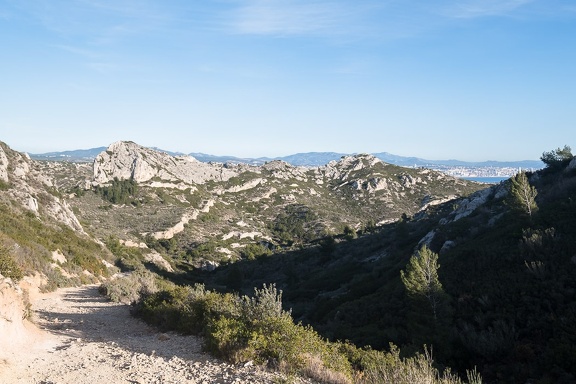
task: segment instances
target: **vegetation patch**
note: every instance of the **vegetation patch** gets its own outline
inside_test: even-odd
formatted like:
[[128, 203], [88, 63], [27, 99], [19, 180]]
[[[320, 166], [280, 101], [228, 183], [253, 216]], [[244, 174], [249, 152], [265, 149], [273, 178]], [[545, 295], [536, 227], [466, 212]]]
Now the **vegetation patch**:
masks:
[[[463, 383], [459, 378], [448, 370], [443, 375], [434, 367], [430, 352], [408, 359], [401, 358], [399, 350], [392, 345], [390, 352], [380, 352], [369, 349], [360, 349], [348, 343], [331, 342], [323, 338], [309, 326], [294, 322], [290, 312], [282, 309], [282, 292], [277, 290], [275, 285], [265, 285], [260, 289], [254, 289], [254, 295], [250, 297], [227, 293], [223, 294], [206, 290], [203, 285], [182, 287], [174, 286], [155, 293], [144, 294], [136, 307], [136, 313], [145, 320], [165, 330], [173, 330], [190, 334], [202, 334], [205, 338], [205, 349], [234, 363], [254, 362], [271, 366], [288, 373], [305, 375], [321, 383], [410, 383], [422, 382], [433, 383]], [[479, 375], [472, 371], [468, 377], [470, 383], [481, 383]]]

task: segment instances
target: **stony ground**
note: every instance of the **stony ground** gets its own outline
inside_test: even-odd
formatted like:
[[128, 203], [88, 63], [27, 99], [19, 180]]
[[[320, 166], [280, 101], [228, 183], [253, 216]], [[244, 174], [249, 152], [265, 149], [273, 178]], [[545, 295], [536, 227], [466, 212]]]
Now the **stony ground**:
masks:
[[36, 324], [45, 331], [39, 332], [25, 345], [11, 353], [5, 360], [0, 361], [0, 383], [44, 384], [147, 383], [169, 384], [184, 383], [305, 383], [301, 378], [286, 378], [280, 375], [249, 364], [239, 366], [231, 365], [215, 359], [201, 351], [201, 338], [161, 333], [129, 315], [129, 306], [109, 302], [98, 293], [96, 285], [63, 289], [53, 293], [40, 295], [32, 301]]

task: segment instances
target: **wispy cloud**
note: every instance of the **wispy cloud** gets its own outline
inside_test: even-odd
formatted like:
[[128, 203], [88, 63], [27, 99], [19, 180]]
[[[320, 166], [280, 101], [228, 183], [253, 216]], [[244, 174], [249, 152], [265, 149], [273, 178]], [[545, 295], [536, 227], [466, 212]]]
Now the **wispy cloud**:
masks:
[[385, 39], [418, 35], [448, 25], [455, 19], [473, 19], [503, 16], [521, 16], [531, 18], [557, 16], [567, 12], [571, 2], [567, 0], [441, 0], [426, 2], [414, 0], [356, 0], [352, 2], [343, 0], [234, 0], [226, 18], [228, 27], [237, 33], [246, 34], [280, 36], [311, 36], [361, 38], [372, 38]]
[[13, 8], [24, 17], [28, 17], [35, 21], [49, 31], [66, 37], [82, 39], [86, 42], [99, 43], [108, 43], [113, 42], [115, 38], [120, 39], [133, 35], [138, 35], [142, 33], [152, 31], [170, 22], [172, 16], [168, 8], [162, 6], [162, 3], [146, 0], [137, 1], [125, 0], [34, 0], [23, 2], [10, 0]]
[[[370, 9], [376, 5], [374, 1], [350, 2], [331, 0], [241, 0], [237, 6], [227, 16], [229, 26], [237, 33], [248, 34], [285, 36], [296, 35], [316, 35], [321, 36], [351, 34], [358, 34], [367, 27], [361, 23], [363, 17], [369, 14]], [[387, 3], [384, 1], [379, 4]]]
[[446, 7], [444, 12], [446, 16], [460, 18], [475, 18], [493, 16], [498, 16], [509, 15], [514, 12], [519, 10], [523, 7], [535, 2], [538, 0], [466, 0], [464, 1], [450, 2]]

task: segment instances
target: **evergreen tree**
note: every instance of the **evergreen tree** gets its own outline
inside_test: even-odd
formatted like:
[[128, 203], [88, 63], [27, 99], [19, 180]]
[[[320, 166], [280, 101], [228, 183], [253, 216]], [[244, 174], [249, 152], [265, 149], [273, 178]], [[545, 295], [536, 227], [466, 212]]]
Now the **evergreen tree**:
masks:
[[417, 253], [411, 257], [409, 263], [406, 267], [406, 271], [401, 271], [401, 279], [410, 296], [416, 298], [425, 298], [430, 305], [433, 313], [434, 319], [436, 319], [439, 307], [445, 296], [443, 289], [438, 277], [438, 270], [440, 266], [438, 263], [438, 255], [430, 250], [427, 246], [423, 246]]
[[512, 206], [526, 213], [530, 216], [538, 209], [535, 199], [537, 195], [537, 191], [535, 187], [531, 185], [525, 172], [519, 172], [517, 175], [511, 178], [510, 188], [511, 202]]
[[565, 144], [564, 148], [558, 148], [552, 151], [542, 153], [540, 160], [546, 164], [547, 168], [557, 169], [560, 168], [567, 163], [572, 160], [573, 157], [570, 146], [566, 145]]

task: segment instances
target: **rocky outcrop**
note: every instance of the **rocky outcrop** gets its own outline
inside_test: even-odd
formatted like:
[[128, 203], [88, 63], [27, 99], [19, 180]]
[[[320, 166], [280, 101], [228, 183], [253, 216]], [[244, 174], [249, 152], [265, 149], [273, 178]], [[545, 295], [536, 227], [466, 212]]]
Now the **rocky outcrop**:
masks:
[[1, 196], [17, 202], [25, 209], [32, 212], [39, 217], [44, 215], [68, 226], [78, 231], [83, 232], [81, 224], [64, 199], [57, 193], [51, 193], [55, 186], [54, 180], [44, 171], [44, 167], [38, 162], [31, 160], [27, 154], [20, 153], [11, 149], [5, 143], [0, 143], [0, 180], [6, 184]]
[[107, 150], [99, 154], [94, 161], [93, 175], [94, 182], [99, 184], [106, 183], [116, 178], [121, 180], [132, 179], [139, 183], [163, 181], [164, 185], [173, 184], [176, 188], [183, 183], [190, 185], [197, 184], [202, 184], [208, 181], [225, 181], [238, 174], [234, 170], [221, 164], [202, 163], [190, 156], [179, 156], [175, 157], [165, 153], [138, 145], [132, 142], [119, 141], [110, 145]]
[[331, 161], [323, 167], [319, 167], [319, 171], [325, 175], [329, 179], [335, 179], [343, 181], [349, 180], [352, 175], [356, 172], [366, 168], [373, 167], [377, 164], [385, 165], [384, 163], [373, 155], [365, 154], [359, 154], [361, 155], [345, 156], [338, 161]]
[[9, 181], [8, 174], [8, 163], [9, 165], [8, 159], [4, 150], [3, 146], [0, 146], [0, 181], [7, 183]]

